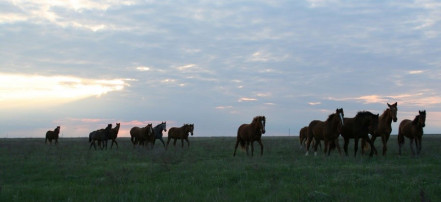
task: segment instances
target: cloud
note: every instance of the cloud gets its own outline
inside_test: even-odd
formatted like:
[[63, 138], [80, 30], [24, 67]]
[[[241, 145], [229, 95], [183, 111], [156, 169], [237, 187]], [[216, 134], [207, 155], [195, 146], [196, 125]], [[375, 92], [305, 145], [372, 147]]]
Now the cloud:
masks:
[[30, 101], [31, 102], [37, 105], [49, 105], [65, 103], [93, 96], [100, 96], [110, 92], [123, 90], [127, 84], [124, 79], [89, 79], [70, 76], [51, 76], [33, 75], [0, 73], [0, 102], [3, 107], [20, 107], [29, 106]]
[[257, 101], [257, 99], [253, 98], [252, 98], [243, 97], [239, 99], [238, 102], [248, 102]]
[[421, 74], [425, 72], [422, 70], [412, 70], [414, 71], [410, 71], [407, 73], [412, 74]]

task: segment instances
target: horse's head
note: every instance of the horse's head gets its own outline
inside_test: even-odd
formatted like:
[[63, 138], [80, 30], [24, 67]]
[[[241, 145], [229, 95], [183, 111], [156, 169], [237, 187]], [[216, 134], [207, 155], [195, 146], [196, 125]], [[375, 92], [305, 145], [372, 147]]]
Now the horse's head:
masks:
[[194, 126], [194, 124], [186, 124], [188, 131], [188, 133], [189, 131], [192, 136], [193, 136]]
[[340, 119], [341, 126], [345, 125], [344, 124], [344, 113], [343, 108], [337, 108], [336, 111], [336, 116], [337, 114]]
[[265, 116], [260, 116], [259, 118], [259, 122], [261, 126], [260, 126], [262, 134], [265, 134], [266, 130], [265, 129], [266, 120]]
[[53, 131], [60, 131], [60, 126], [57, 126], [55, 130]]
[[419, 111], [419, 114], [418, 123], [421, 127], [425, 127], [426, 113], [425, 109], [424, 111]]
[[146, 128], [146, 132], [148, 136], [150, 136], [154, 134], [153, 129], [152, 123], [148, 123], [150, 124], [147, 124]]
[[391, 105], [388, 102], [387, 104], [389, 108], [390, 115], [392, 118], [393, 122], [397, 122], [397, 113], [398, 109], [397, 106], [397, 102]]
[[162, 122], [161, 125], [163, 131], [166, 132], [167, 132], [166, 126], [166, 122]]

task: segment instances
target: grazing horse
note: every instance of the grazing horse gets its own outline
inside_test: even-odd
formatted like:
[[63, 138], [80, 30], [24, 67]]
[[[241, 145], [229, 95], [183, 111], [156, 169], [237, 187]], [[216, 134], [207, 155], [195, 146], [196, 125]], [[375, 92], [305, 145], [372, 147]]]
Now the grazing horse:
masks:
[[142, 128], [136, 127], [136, 126], [131, 129], [130, 132], [131, 137], [131, 141], [133, 144], [135, 148], [136, 144], [143, 145], [144, 145], [144, 142], [147, 141], [146, 145], [148, 142], [152, 142], [153, 144], [154, 137], [155, 139], [152, 125], [151, 123], [146, 126]]
[[355, 140], [354, 151], [354, 156], [355, 158], [358, 148], [359, 137], [361, 138], [369, 143], [371, 150], [370, 156], [372, 157], [374, 153], [377, 153], [375, 148], [372, 142], [369, 138], [369, 134], [370, 128], [376, 128], [378, 124], [379, 114], [375, 115], [370, 112], [366, 111], [362, 111], [357, 113], [357, 115], [353, 118], [344, 118], [345, 125], [342, 127], [341, 134], [344, 139], [344, 150], [347, 157], [348, 153], [348, 149], [349, 139], [352, 138]]
[[304, 145], [306, 145], [307, 136], [308, 128], [306, 125], [305, 127], [301, 128], [301, 131], [300, 129], [299, 133], [300, 149], [302, 149]]
[[[376, 129], [372, 129], [371, 135], [371, 140], [372, 144], [374, 144], [377, 137], [381, 137], [382, 142], [383, 146], [383, 156], [387, 155], [386, 154], [387, 148], [387, 142], [389, 138], [392, 131], [391, 123], [393, 122], [397, 122], [397, 113], [398, 109], [397, 106], [397, 102], [391, 105], [387, 103], [388, 107], [380, 116], [378, 125]], [[362, 147], [365, 148], [366, 143], [363, 139], [362, 143]]]
[[54, 130], [54, 131], [49, 130], [49, 131], [46, 132], [45, 141], [45, 143], [47, 143], [48, 139], [50, 144], [52, 143], [52, 139], [56, 140], [55, 141], [55, 144], [58, 144], [59, 133], [60, 131], [60, 126], [57, 126]]
[[405, 141], [405, 137], [409, 138], [410, 140], [410, 144], [411, 150], [413, 155], [415, 155], [415, 151], [413, 146], [413, 142], [415, 139], [415, 143], [417, 150], [417, 155], [419, 155], [421, 151], [422, 147], [421, 143], [423, 134], [423, 127], [425, 127], [426, 113], [425, 109], [424, 111], [419, 111], [419, 115], [416, 116], [413, 121], [406, 119], [402, 121], [401, 122], [399, 126], [398, 139], [399, 151], [399, 155], [401, 155], [401, 149]]
[[248, 154], [248, 147], [251, 142], [251, 155], [253, 156], [254, 149], [253, 142], [257, 140], [261, 147], [261, 155], [263, 155], [263, 145], [261, 139], [262, 134], [265, 134], [265, 128], [266, 120], [265, 116], [255, 116], [250, 124], [242, 124], [238, 129], [237, 136], [237, 140], [236, 142], [234, 151], [233, 156], [235, 156], [237, 148], [240, 142], [241, 149], [246, 149], [247, 156]]
[[101, 149], [103, 149], [105, 147], [107, 150], [107, 140], [110, 139], [112, 127], [112, 124], [108, 124], [108, 125], [105, 129], [101, 129], [94, 131], [89, 134], [89, 142], [91, 142], [89, 149], [90, 150], [92, 146], [93, 145], [96, 151], [96, 146], [95, 141], [98, 141], [99, 146], [101, 143]]
[[112, 141], [111, 147], [112, 149], [114, 142], [117, 147], [118, 149], [118, 143], [116, 141], [117, 136], [119, 131], [120, 125], [120, 123], [116, 123], [116, 124], [115, 128], [112, 128], [110, 138]]
[[177, 128], [178, 127], [173, 127], [169, 129], [168, 134], [168, 139], [166, 149], [168, 148], [169, 143], [171, 139], [175, 139], [173, 144], [175, 147], [177, 139], [181, 139], [182, 147], [183, 149], [184, 145], [184, 139], [188, 144], [188, 148], [190, 144], [188, 140], [189, 132], [193, 137], [194, 124], [185, 124], [181, 127]]
[[324, 121], [315, 120], [311, 121], [308, 128], [307, 151], [305, 155], [309, 155], [309, 151], [310, 145], [313, 139], [315, 140], [314, 149], [315, 155], [317, 155], [317, 148], [321, 140], [324, 140], [325, 144], [325, 148], [324, 150], [327, 155], [330, 155], [330, 150], [336, 145], [340, 153], [341, 153], [340, 147], [338, 143], [338, 137], [341, 131], [341, 128], [344, 124], [344, 112], [342, 108], [336, 110], [336, 112], [328, 116], [328, 120]]

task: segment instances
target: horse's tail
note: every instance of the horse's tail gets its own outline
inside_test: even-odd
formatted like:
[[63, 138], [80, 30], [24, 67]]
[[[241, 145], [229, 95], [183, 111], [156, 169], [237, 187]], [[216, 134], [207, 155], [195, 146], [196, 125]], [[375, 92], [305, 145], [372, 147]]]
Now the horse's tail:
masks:
[[245, 141], [241, 139], [239, 139], [239, 141], [241, 149], [245, 150], [246, 149], [245, 146]]
[[134, 135], [131, 135], [131, 139], [130, 139], [133, 145], [134, 143], [135, 145], [135, 139]]

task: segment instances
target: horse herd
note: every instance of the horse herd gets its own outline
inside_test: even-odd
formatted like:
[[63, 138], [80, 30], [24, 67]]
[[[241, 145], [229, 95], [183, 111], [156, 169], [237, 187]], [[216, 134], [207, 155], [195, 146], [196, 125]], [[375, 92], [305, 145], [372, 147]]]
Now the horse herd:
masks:
[[[144, 146], [148, 145], [148, 143], [151, 143], [153, 149], [156, 139], [158, 139], [162, 142], [163, 146], [167, 149], [170, 141], [174, 138], [174, 145], [176, 145], [177, 139], [181, 139], [182, 143], [182, 147], [184, 146], [183, 141], [185, 140], [188, 144], [190, 146], [188, 139], [189, 134], [193, 135], [194, 124], [185, 124], [181, 127], [173, 127], [169, 129], [167, 145], [165, 145], [162, 132], [167, 132], [166, 126], [166, 122], [163, 122], [154, 127], [153, 128], [151, 123], [147, 124], [147, 126], [141, 128], [134, 126], [130, 131], [131, 141], [134, 147], [137, 145]], [[96, 143], [102, 149], [107, 148], [107, 142], [112, 140], [111, 149], [114, 143], [118, 148], [118, 144], [116, 141], [120, 126], [120, 123], [116, 123], [116, 127], [112, 128], [112, 124], [108, 124], [106, 128], [102, 129], [95, 130], [89, 134], [89, 143], [90, 141], [89, 151], [93, 146], [96, 151]], [[51, 144], [53, 139], [57, 145], [58, 141], [60, 129], [60, 126], [58, 126], [52, 131], [47, 131], [45, 141], [46, 144], [49, 141]]]
[[[324, 141], [324, 152], [329, 156], [332, 149], [337, 148], [341, 155], [341, 150], [338, 141], [340, 134], [344, 140], [344, 152], [348, 156], [348, 146], [350, 138], [355, 140], [354, 151], [355, 157], [358, 149], [359, 139], [362, 139], [362, 148], [370, 148], [370, 157], [377, 153], [374, 143], [377, 137], [381, 138], [383, 145], [383, 155], [386, 155], [387, 147], [387, 142], [390, 136], [392, 129], [391, 125], [392, 121], [397, 123], [397, 103], [391, 104], [387, 103], [388, 108], [380, 115], [365, 111], [358, 112], [354, 118], [345, 118], [343, 108], [336, 109], [335, 113], [330, 114], [325, 121], [315, 120], [311, 121], [309, 125], [301, 129], [299, 134], [300, 146], [306, 145], [306, 156], [309, 155], [310, 146], [313, 144], [315, 155], [317, 155], [317, 149], [321, 141]], [[167, 150], [170, 140], [174, 139], [175, 146], [177, 139], [181, 139], [183, 148], [185, 139], [189, 147], [188, 134], [193, 135], [194, 124], [185, 124], [181, 127], [173, 127], [169, 129], [167, 145], [163, 142], [162, 131], [167, 132], [166, 125], [166, 121], [153, 127], [151, 123], [144, 127], [133, 127], [130, 131], [131, 141], [134, 146], [151, 144], [153, 149], [156, 139], [159, 139]], [[398, 134], [399, 153], [401, 156], [401, 148], [405, 141], [404, 137], [409, 138], [411, 150], [413, 155], [421, 153], [421, 143], [423, 132], [423, 127], [425, 127], [426, 111], [420, 111], [413, 120], [403, 119], [400, 124]], [[251, 145], [251, 156], [254, 152], [253, 142], [257, 140], [261, 149], [261, 155], [263, 155], [263, 145], [261, 137], [265, 132], [266, 116], [255, 116], [250, 124], [242, 124], [238, 129], [236, 142], [233, 155], [234, 156], [239, 145], [245, 150], [247, 155], [249, 155], [248, 149]], [[95, 130], [89, 134], [90, 150], [93, 145], [96, 151], [96, 141], [102, 149], [107, 147], [107, 141], [112, 140], [111, 149], [114, 143], [118, 146], [116, 139], [119, 129], [121, 123], [117, 123], [114, 129], [110, 123], [105, 129]], [[54, 131], [47, 131], [46, 136], [46, 142], [54, 139], [56, 144], [61, 126], [57, 126]], [[413, 144], [414, 140], [416, 147], [416, 153]]]
[[[386, 155], [387, 145], [392, 129], [391, 125], [392, 121], [397, 123], [397, 103], [391, 104], [387, 103], [388, 108], [380, 115], [365, 111], [358, 112], [356, 116], [352, 118], [344, 118], [344, 113], [342, 108], [338, 109], [324, 121], [315, 120], [310, 122], [310, 124], [300, 130], [299, 138], [301, 146], [306, 145], [306, 155], [309, 154], [311, 143], [313, 143], [315, 155], [317, 154], [317, 148], [323, 140], [325, 145], [324, 151], [329, 155], [331, 150], [336, 147], [341, 154], [341, 150], [337, 139], [341, 135], [344, 140], [344, 150], [346, 155], [348, 155], [348, 149], [349, 139], [355, 139], [354, 152], [355, 157], [358, 149], [359, 139], [362, 139], [362, 148], [370, 147], [370, 157], [377, 153], [374, 143], [377, 137], [381, 138], [383, 146], [383, 155]], [[410, 146], [413, 155], [420, 154], [422, 148], [421, 143], [423, 132], [423, 127], [425, 127], [426, 111], [422, 110], [413, 120], [403, 119], [399, 126], [398, 137], [399, 153], [401, 156], [401, 149], [405, 141], [404, 137], [410, 138]], [[417, 149], [416, 153], [413, 144], [414, 140]], [[362, 154], [365, 151], [362, 149]]]

